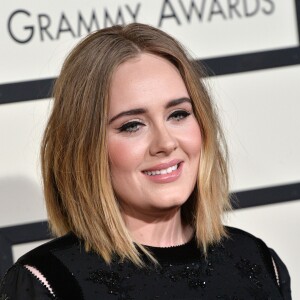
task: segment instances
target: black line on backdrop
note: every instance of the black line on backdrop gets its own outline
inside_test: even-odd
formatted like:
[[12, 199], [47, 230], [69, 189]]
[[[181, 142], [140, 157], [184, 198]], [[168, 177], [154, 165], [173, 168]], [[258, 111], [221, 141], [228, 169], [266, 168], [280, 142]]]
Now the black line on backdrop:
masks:
[[300, 0], [297, 0], [295, 1], [296, 9], [297, 22], [298, 36], [298, 41], [300, 45]]
[[29, 81], [20, 82], [4, 84], [0, 85], [0, 104], [12, 103], [16, 102], [41, 99], [50, 98], [51, 94], [54, 78], [47, 78], [49, 79], [44, 79]]
[[7, 270], [12, 264], [13, 260], [12, 251], [12, 246], [11, 244], [5, 235], [1, 234], [1, 231], [0, 234], [0, 280], [2, 275], [3, 276]]
[[253, 53], [243, 54], [232, 56], [208, 59], [202, 61], [207, 68], [210, 76], [219, 75], [233, 74], [237, 73], [281, 67], [295, 65], [300, 64], [300, 47], [296, 47], [292, 48], [288, 48], [279, 50], [275, 50]]
[[289, 201], [300, 200], [300, 182], [298, 183], [269, 187], [244, 191], [234, 192], [231, 194], [233, 199], [232, 203], [234, 209], [237, 209], [253, 207], [270, 204], [274, 204]]
[[[12, 250], [12, 246], [19, 244], [45, 240], [52, 238], [48, 228], [48, 223], [45, 221], [27, 224], [19, 225], [0, 228], [0, 277], [4, 275], [5, 271], [12, 265], [13, 261]], [[298, 200], [300, 199], [300, 182], [291, 184], [263, 188], [237, 192], [232, 194], [234, 209], [246, 208], [289, 201]]]
[[[202, 62], [207, 68], [209, 76], [213, 76], [238, 73], [243, 72], [266, 69], [300, 64], [300, 47], [290, 48], [284, 49], [236, 55], [232, 56], [221, 57], [202, 60]], [[45, 79], [21, 82], [9, 83], [0, 85], [0, 104], [4, 104], [32, 100], [49, 98], [51, 94], [52, 88], [55, 78]]]
[[38, 241], [47, 239], [51, 238], [51, 235], [48, 226], [48, 222], [46, 221], [43, 221], [39, 222], [32, 223], [26, 224], [24, 224], [0, 228], [0, 236], [3, 235], [7, 237], [8, 237], [9, 241], [12, 245]]

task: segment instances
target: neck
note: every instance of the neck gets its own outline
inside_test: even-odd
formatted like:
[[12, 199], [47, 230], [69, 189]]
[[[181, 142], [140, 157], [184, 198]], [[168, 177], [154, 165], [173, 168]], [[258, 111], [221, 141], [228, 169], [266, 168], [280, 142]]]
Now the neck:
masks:
[[182, 222], [180, 208], [175, 208], [163, 213], [147, 215], [138, 216], [137, 212], [133, 212], [129, 213], [124, 211], [122, 213], [123, 218], [128, 229], [134, 241], [143, 245], [151, 246], [156, 247], [167, 247], [179, 245], [183, 244], [190, 240], [193, 234], [193, 229], [189, 226], [184, 225]]

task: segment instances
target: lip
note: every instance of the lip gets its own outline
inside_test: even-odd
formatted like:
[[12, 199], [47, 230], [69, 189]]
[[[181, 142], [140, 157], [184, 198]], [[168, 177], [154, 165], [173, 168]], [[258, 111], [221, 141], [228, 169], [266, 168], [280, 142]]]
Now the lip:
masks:
[[150, 171], [154, 171], [159, 170], [166, 169], [173, 166], [178, 164], [184, 161], [177, 159], [173, 159], [175, 160], [171, 160], [170, 162], [158, 164], [150, 168], [148, 168], [142, 171], [143, 172]]
[[[181, 160], [173, 160], [167, 163], [163, 163], [155, 166], [142, 172], [143, 175], [149, 180], [155, 183], [161, 183], [161, 184], [174, 182], [175, 181], [179, 178], [182, 173], [184, 162]], [[157, 170], [166, 169], [177, 164], [178, 164], [178, 168], [170, 173], [151, 176], [144, 173], [146, 171], [153, 171]]]

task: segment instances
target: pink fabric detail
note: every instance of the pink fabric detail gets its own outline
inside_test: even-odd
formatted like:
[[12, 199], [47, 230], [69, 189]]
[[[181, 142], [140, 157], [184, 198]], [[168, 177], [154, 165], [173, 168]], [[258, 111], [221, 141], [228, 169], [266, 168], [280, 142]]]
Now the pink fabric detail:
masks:
[[54, 294], [54, 293], [50, 285], [47, 280], [41, 272], [34, 267], [27, 265], [25, 265], [25, 268], [29, 271], [44, 285], [49, 291], [53, 296]]

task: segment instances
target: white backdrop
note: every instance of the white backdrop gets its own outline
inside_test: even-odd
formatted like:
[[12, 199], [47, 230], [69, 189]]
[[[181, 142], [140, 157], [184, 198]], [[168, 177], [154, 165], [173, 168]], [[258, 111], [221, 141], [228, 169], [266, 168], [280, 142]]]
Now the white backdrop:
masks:
[[[1, 84], [55, 77], [58, 73], [62, 62], [67, 53], [88, 31], [118, 23], [137, 21], [160, 27], [181, 40], [197, 59], [219, 57], [299, 46], [295, 2], [291, 0], [278, 0], [236, 1], [236, 6], [229, 5], [230, 1], [203, 0], [111, 1], [90, 0], [85, 2], [67, 0], [21, 1], [13, 0], [1, 3], [0, 18], [0, 93]], [[235, 191], [300, 182], [300, 117], [299, 85], [300, 65], [217, 76], [206, 79], [217, 102], [228, 140], [231, 159], [231, 189]], [[51, 98], [0, 105], [0, 227], [10, 226], [44, 220], [46, 216], [42, 193], [39, 166], [39, 147], [41, 136], [51, 108]], [[300, 277], [300, 263], [298, 257], [300, 250], [300, 218], [300, 200], [233, 211], [229, 216], [227, 223], [246, 230], [263, 239], [270, 247], [275, 249], [288, 266], [292, 279], [293, 299], [300, 299], [300, 288], [296, 284]], [[35, 244], [14, 246], [15, 259]]]

